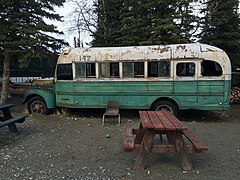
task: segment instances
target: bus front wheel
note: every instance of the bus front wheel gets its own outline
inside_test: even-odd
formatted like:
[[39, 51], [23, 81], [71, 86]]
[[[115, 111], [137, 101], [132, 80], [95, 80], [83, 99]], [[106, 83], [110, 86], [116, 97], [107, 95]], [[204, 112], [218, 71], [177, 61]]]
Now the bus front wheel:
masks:
[[152, 109], [156, 111], [169, 111], [175, 115], [176, 117], [178, 113], [178, 108], [176, 104], [175, 106], [175, 104], [171, 102], [166, 100], [161, 100], [163, 101], [158, 101], [154, 104]]
[[27, 103], [27, 105], [29, 113], [34, 114], [47, 114], [49, 113], [49, 109], [48, 109], [44, 100], [44, 99], [38, 96], [34, 96], [36, 97], [32, 97]]

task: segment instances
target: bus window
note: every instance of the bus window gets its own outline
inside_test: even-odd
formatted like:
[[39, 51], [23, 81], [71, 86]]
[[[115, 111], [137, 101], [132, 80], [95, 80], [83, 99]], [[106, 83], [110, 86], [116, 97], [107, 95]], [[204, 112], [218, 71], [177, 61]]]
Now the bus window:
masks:
[[104, 63], [99, 63], [99, 74], [100, 78], [110, 78], [108, 77], [114, 78], [118, 78], [119, 76], [119, 63], [112, 62], [108, 63], [110, 62], [102, 62]]
[[86, 65], [85, 63], [78, 63], [75, 65], [76, 69], [76, 77], [79, 78], [85, 78], [86, 77], [85, 73]]
[[148, 77], [169, 77], [170, 75], [170, 62], [168, 61], [163, 61], [159, 62], [149, 62], [148, 65]]
[[109, 78], [109, 64], [110, 63], [106, 62], [101, 63], [103, 62], [99, 63], [99, 77], [102, 78]]
[[59, 64], [57, 67], [57, 79], [60, 80], [73, 80], [72, 65], [73, 64]]
[[158, 77], [158, 62], [148, 62], [148, 77]]
[[204, 76], [221, 76], [223, 72], [221, 67], [219, 63], [213, 61], [207, 60], [203, 61], [202, 60], [201, 67], [201, 75]]
[[158, 63], [158, 76], [161, 77], [170, 77], [170, 61], [162, 61]]
[[116, 62], [112, 63], [110, 61], [110, 77], [117, 78], [119, 78], [119, 63], [114, 63]]
[[124, 62], [123, 65], [123, 76], [126, 77], [136, 77], [134, 78], [144, 77], [144, 62]]
[[144, 62], [134, 62], [134, 77], [140, 78], [138, 77], [144, 77]]
[[131, 77], [129, 78], [133, 77], [133, 63], [131, 62], [123, 62], [123, 75], [124, 79], [126, 77], [128, 78]]
[[182, 63], [178, 63], [177, 66], [177, 71], [176, 69], [177, 73], [177, 76], [194, 76], [195, 74], [195, 63], [191, 62], [190, 63], [186, 62]]
[[96, 72], [95, 63], [86, 63], [86, 76], [87, 78], [91, 78], [96, 77]]

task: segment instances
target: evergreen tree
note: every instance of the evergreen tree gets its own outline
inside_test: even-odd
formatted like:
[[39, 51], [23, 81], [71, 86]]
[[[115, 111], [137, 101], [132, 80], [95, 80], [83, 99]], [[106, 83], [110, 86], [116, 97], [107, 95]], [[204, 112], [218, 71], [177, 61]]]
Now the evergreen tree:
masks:
[[180, 35], [184, 40], [186, 42], [191, 42], [195, 41], [195, 35], [196, 33], [199, 29], [200, 19], [198, 15], [199, 13], [198, 7], [195, 7], [201, 3], [199, 1], [197, 5], [197, 1], [199, 0], [178, 0], [175, 4], [175, 14], [174, 18], [177, 25], [180, 29]]
[[205, 15], [202, 22], [203, 30], [200, 36], [200, 41], [204, 43], [210, 44], [218, 47], [226, 51], [229, 56], [231, 60], [233, 69], [240, 66], [240, 23], [238, 10], [239, 2], [238, 0], [230, 0], [226, 1], [216, 0], [207, 0], [205, 3], [205, 8], [202, 10]]
[[95, 12], [97, 16], [97, 21], [96, 30], [92, 35], [93, 39], [92, 44], [92, 46], [115, 46], [119, 44], [117, 40], [117, 39], [120, 35], [118, 30], [121, 26], [120, 20], [120, 16], [122, 12], [121, 10], [122, 8], [123, 0], [96, 0], [94, 4]]
[[0, 3], [0, 53], [4, 58], [3, 79], [1, 97], [1, 102], [6, 102], [8, 93], [8, 88], [9, 71], [11, 60], [16, 57], [20, 60], [22, 65], [27, 65], [28, 59], [29, 61], [32, 57], [41, 56], [47, 56], [52, 57], [65, 43], [60, 39], [55, 38], [49, 35], [50, 33], [57, 34], [62, 34], [62, 32], [59, 32], [54, 25], [49, 25], [44, 22], [43, 18], [54, 20], [61, 20], [61, 17], [57, 14], [54, 13], [54, 6], [62, 6], [65, 0], [1, 0]]
[[97, 25], [97, 29], [93, 37], [94, 39], [92, 45], [94, 46], [98, 45], [109, 46], [141, 45], [156, 44], [163, 44], [182, 43], [189, 42], [191, 37], [191, 32], [193, 28], [193, 23], [196, 18], [191, 14], [192, 12], [190, 4], [193, 0], [175, 0], [171, 1], [159, 0], [119, 0], [115, 1], [111, 0], [98, 0], [95, 5], [98, 18]]

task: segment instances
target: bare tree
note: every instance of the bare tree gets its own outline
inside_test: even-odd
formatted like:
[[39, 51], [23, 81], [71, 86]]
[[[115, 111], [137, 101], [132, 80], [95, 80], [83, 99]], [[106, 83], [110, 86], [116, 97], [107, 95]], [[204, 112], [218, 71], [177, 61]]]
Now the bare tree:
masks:
[[96, 29], [96, 26], [97, 16], [95, 11], [93, 5], [96, 0], [92, 0], [88, 1], [84, 0], [68, 0], [69, 3], [74, 7], [67, 17], [68, 21], [67, 19], [69, 25], [68, 32], [72, 34], [77, 33], [77, 35], [75, 38], [74, 42], [75, 46], [80, 47], [82, 42], [82, 38], [81, 35], [86, 34], [93, 34]]

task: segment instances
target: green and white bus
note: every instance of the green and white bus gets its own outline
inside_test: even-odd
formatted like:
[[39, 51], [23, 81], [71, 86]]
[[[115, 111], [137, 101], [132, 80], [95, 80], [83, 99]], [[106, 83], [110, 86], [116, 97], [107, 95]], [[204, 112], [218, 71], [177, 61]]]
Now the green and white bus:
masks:
[[226, 110], [230, 107], [229, 103], [231, 80], [231, 63], [226, 53], [219, 48], [204, 44], [196, 43], [192, 44], [159, 45], [147, 46], [119, 47], [91, 48], [77, 48], [64, 51], [59, 57], [57, 62], [54, 79], [49, 84], [33, 84], [30, 89], [24, 92], [23, 102], [27, 104], [30, 113], [48, 113], [48, 110], [58, 107], [73, 108], [105, 108], [108, 101], [113, 100], [118, 101], [120, 109], [142, 109], [165, 110], [171, 111], [176, 115], [178, 110], [187, 109], [212, 110]]

